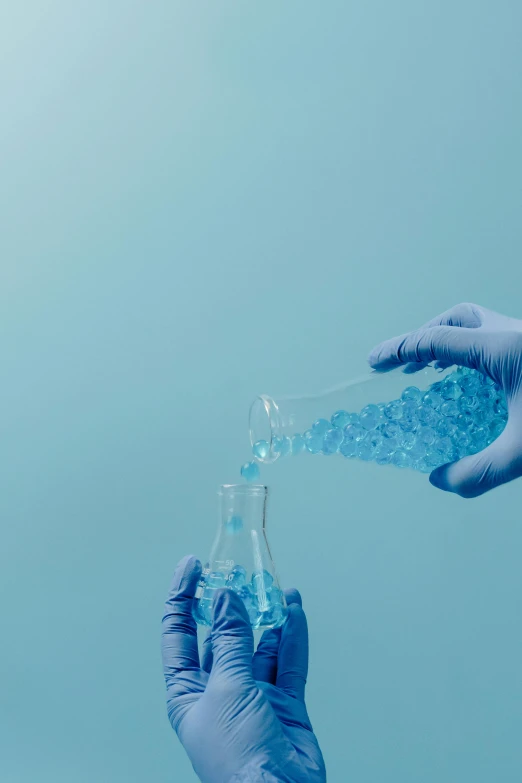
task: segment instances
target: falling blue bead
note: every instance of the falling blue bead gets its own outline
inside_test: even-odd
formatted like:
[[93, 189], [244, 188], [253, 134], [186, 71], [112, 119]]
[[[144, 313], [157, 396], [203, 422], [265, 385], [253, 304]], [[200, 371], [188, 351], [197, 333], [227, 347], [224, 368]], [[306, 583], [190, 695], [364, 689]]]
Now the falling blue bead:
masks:
[[237, 515], [234, 515], [229, 518], [226, 523], [225, 528], [228, 534], [233, 535], [237, 534], [242, 530], [243, 526], [243, 521], [241, 517]]
[[259, 480], [260, 475], [259, 466], [255, 461], [251, 461], [244, 464], [241, 469], [241, 475], [245, 480], [249, 482], [253, 482]]

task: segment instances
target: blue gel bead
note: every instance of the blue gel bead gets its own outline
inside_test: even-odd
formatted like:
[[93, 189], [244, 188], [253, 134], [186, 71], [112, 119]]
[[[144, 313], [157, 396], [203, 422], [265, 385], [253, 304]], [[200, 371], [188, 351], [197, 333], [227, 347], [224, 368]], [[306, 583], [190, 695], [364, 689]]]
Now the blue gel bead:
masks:
[[259, 467], [255, 461], [251, 461], [244, 464], [241, 469], [241, 475], [246, 481], [251, 482], [259, 480], [260, 474]]
[[381, 418], [381, 412], [377, 405], [367, 405], [361, 410], [360, 415], [360, 422], [364, 429], [368, 430], [372, 430], [376, 428], [380, 422]]
[[246, 570], [241, 566], [237, 565], [236, 564], [228, 575], [227, 586], [228, 587], [237, 591], [246, 584]]
[[438, 413], [434, 408], [427, 405], [422, 405], [419, 409], [417, 416], [420, 423], [427, 426], [434, 426], [438, 420]]
[[415, 468], [422, 473], [426, 474], [427, 473], [431, 473], [433, 469], [432, 466], [429, 465], [424, 458], [418, 460], [415, 464]]
[[428, 447], [423, 443], [416, 438], [415, 437], [415, 441], [409, 449], [409, 453], [412, 459], [416, 461], [424, 457], [425, 454]]
[[445, 417], [443, 416], [437, 423], [435, 427], [437, 434], [442, 437], [452, 437], [458, 429], [456, 422], [453, 418]]
[[343, 429], [349, 424], [351, 423], [351, 414], [343, 410], [339, 410], [334, 413], [331, 418], [331, 422], [333, 426], [338, 428]]
[[321, 452], [323, 444], [323, 435], [312, 430], [307, 430], [304, 434], [304, 439], [306, 447], [309, 452], [313, 454], [317, 454]]
[[415, 401], [410, 399], [407, 399], [402, 402], [403, 417], [409, 416], [412, 417], [416, 417], [420, 406]]
[[403, 416], [400, 420], [400, 429], [405, 432], [411, 432], [415, 433], [419, 427], [419, 419], [415, 416]]
[[482, 426], [488, 424], [493, 419], [494, 415], [494, 411], [489, 407], [480, 407], [474, 411], [474, 421], [476, 425]]
[[391, 462], [394, 451], [394, 449], [390, 447], [390, 441], [388, 440], [381, 443], [376, 452], [374, 458], [377, 464], [382, 465], [390, 464]]
[[441, 456], [443, 460], [447, 455], [453, 451], [453, 444], [450, 438], [445, 438], [441, 438], [437, 440], [432, 444], [431, 449], [432, 452]]
[[226, 578], [225, 574], [219, 571], [215, 571], [208, 574], [206, 578], [206, 584], [209, 588], [216, 589], [220, 588], [225, 586]]
[[264, 590], [265, 594], [271, 590], [274, 581], [272, 575], [268, 571], [264, 570], [261, 572], [255, 572], [252, 576], [252, 588], [254, 592], [258, 594]]
[[476, 396], [481, 406], [492, 406], [497, 397], [497, 394], [493, 388], [489, 386], [484, 386], [478, 390]]
[[439, 454], [435, 452], [430, 448], [427, 452], [424, 458], [426, 465], [432, 469], [444, 464], [444, 460]]
[[386, 421], [382, 426], [380, 431], [385, 438], [397, 438], [401, 432], [401, 428], [397, 422], [391, 421]]
[[458, 403], [454, 400], [450, 400], [443, 403], [441, 407], [441, 414], [446, 417], [455, 417], [459, 415], [460, 409]]
[[358, 441], [354, 440], [346, 440], [345, 438], [339, 448], [339, 452], [346, 458], [354, 457], [356, 454]]
[[362, 439], [366, 435], [366, 431], [363, 427], [358, 424], [349, 424], [344, 430], [344, 441], [358, 441]]
[[471, 432], [471, 439], [473, 446], [480, 450], [484, 449], [488, 445], [489, 435], [489, 431], [485, 427], [481, 427]]
[[423, 406], [428, 406], [436, 410], [440, 408], [442, 404], [442, 396], [431, 388], [423, 397]]
[[334, 427], [326, 432], [324, 436], [322, 451], [326, 455], [330, 455], [337, 452], [344, 438], [344, 434], [342, 430]]
[[301, 434], [295, 434], [291, 440], [291, 447], [292, 455], [296, 456], [304, 451], [306, 447], [305, 440]]
[[349, 413], [349, 420], [346, 426], [348, 426], [348, 424], [355, 424], [360, 425], [360, 419], [358, 414], [356, 413]]
[[456, 420], [459, 429], [464, 430], [469, 430], [473, 425], [473, 414], [471, 411], [467, 411], [459, 415]]
[[403, 409], [400, 400], [394, 400], [385, 405], [384, 411], [384, 415], [389, 419], [393, 421], [400, 420], [403, 414]]
[[435, 430], [428, 426], [424, 426], [419, 429], [417, 433], [417, 437], [418, 441], [426, 446], [429, 446], [434, 443], [437, 438], [437, 434]]
[[401, 396], [403, 401], [412, 401], [418, 404], [421, 400], [423, 395], [420, 389], [414, 386], [409, 386], [404, 389]]
[[323, 435], [332, 427], [331, 422], [325, 419], [317, 419], [312, 426], [312, 430], [317, 434]]
[[362, 440], [358, 442], [357, 449], [357, 456], [361, 459], [367, 461], [374, 459], [376, 453], [382, 442], [382, 438], [378, 433], [370, 432]]
[[402, 440], [401, 444], [404, 449], [408, 450], [412, 449], [416, 441], [416, 434], [412, 432], [404, 432], [402, 436]]
[[462, 391], [456, 379], [453, 379], [453, 376], [449, 376], [443, 384], [441, 391], [441, 395], [445, 401], [453, 401], [457, 400], [462, 395]]
[[499, 399], [493, 405], [493, 413], [497, 416], [505, 416], [507, 413], [507, 406], [505, 400]]
[[395, 451], [392, 457], [392, 464], [396, 465], [397, 467], [404, 468], [410, 467], [413, 463], [410, 455], [405, 451], [401, 449]]
[[243, 521], [240, 516], [234, 515], [229, 518], [226, 523], [226, 531], [231, 535], [237, 534], [242, 530], [243, 526]]
[[495, 417], [489, 424], [489, 429], [490, 437], [493, 441], [501, 434], [504, 429], [506, 424], [505, 420], [499, 417]]
[[260, 440], [255, 442], [252, 448], [253, 455], [256, 459], [263, 460], [268, 456], [270, 451], [270, 447], [269, 443], [265, 440]]
[[465, 394], [459, 398], [458, 403], [459, 410], [463, 413], [467, 411], [471, 411], [475, 410], [478, 406], [478, 399], [474, 396], [469, 396]]
[[459, 384], [461, 388], [465, 395], [472, 396], [477, 392], [481, 384], [479, 377], [475, 374], [471, 374], [466, 375], [460, 379]]

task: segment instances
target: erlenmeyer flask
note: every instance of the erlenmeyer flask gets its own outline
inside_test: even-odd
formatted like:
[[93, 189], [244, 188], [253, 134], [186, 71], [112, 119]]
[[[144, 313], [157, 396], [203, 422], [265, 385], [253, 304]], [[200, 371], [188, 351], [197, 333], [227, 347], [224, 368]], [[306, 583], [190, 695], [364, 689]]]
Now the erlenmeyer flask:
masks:
[[192, 612], [197, 623], [208, 626], [212, 625], [212, 605], [216, 590], [225, 587], [233, 589], [244, 601], [253, 630], [275, 628], [283, 625], [287, 613], [285, 600], [276, 573], [266, 535], [266, 521], [267, 487], [260, 485], [225, 485], [220, 488], [220, 517], [218, 531], [208, 562], [205, 566], [196, 593]]
[[410, 367], [401, 367], [387, 373], [371, 372], [361, 379], [340, 385], [323, 393], [309, 396], [284, 397], [258, 396], [250, 408], [250, 438], [254, 457], [260, 462], [269, 463], [287, 455], [308, 451], [314, 454], [332, 455], [337, 453], [343, 456], [429, 472], [438, 466], [480, 451], [499, 436], [507, 422], [507, 406], [505, 397], [499, 386], [489, 377], [467, 368], [454, 367], [441, 370], [429, 365], [413, 373]]

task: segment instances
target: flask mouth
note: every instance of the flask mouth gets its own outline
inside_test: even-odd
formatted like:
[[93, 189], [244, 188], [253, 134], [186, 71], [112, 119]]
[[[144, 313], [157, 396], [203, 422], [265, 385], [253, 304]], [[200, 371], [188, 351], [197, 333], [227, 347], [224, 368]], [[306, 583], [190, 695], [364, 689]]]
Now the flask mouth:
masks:
[[268, 495], [268, 487], [260, 484], [231, 484], [229, 485], [223, 485], [219, 488], [218, 493], [219, 496], [226, 496], [230, 495], [250, 497]]
[[260, 462], [266, 464], [274, 462], [279, 455], [273, 448], [273, 440], [277, 433], [280, 426], [280, 417], [277, 405], [273, 399], [266, 395], [259, 395], [253, 402], [250, 409], [249, 420], [250, 443], [252, 447], [259, 441], [265, 441], [268, 445], [266, 456], [262, 457], [256, 455], [256, 459]]

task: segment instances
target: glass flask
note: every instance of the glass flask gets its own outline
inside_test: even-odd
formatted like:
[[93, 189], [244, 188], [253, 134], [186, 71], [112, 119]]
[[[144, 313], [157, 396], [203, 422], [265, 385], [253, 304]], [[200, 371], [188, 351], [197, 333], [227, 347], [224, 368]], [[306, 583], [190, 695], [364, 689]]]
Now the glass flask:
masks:
[[441, 465], [480, 451], [499, 436], [507, 422], [507, 404], [502, 390], [491, 378], [476, 371], [460, 367], [438, 369], [431, 365], [418, 369], [406, 364], [389, 372], [372, 371], [362, 378], [335, 387], [323, 393], [307, 396], [274, 397], [261, 395], [251, 404], [249, 424], [252, 450], [255, 460], [269, 464], [282, 457], [307, 452], [329, 456], [335, 454], [404, 468], [409, 467], [426, 473]]
[[285, 621], [287, 613], [285, 599], [278, 580], [266, 535], [266, 509], [268, 492], [267, 487], [255, 484], [223, 485], [219, 490], [220, 506], [220, 517], [218, 530], [209, 559], [203, 570], [197, 589], [193, 606], [193, 616], [198, 624], [211, 626], [213, 601], [216, 590], [226, 587], [235, 591], [245, 604], [253, 630], [281, 627]]

